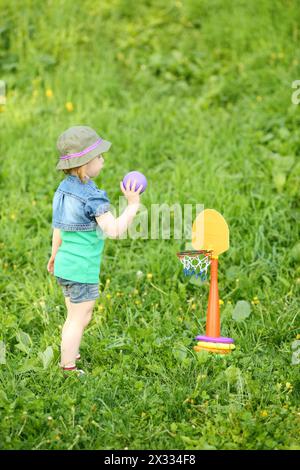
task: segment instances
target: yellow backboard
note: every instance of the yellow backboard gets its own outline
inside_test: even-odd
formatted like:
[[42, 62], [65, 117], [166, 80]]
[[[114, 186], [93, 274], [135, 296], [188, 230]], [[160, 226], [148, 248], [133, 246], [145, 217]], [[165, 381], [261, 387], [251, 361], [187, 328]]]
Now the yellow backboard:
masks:
[[223, 216], [215, 210], [211, 209], [204, 209], [196, 218], [192, 227], [192, 245], [195, 250], [213, 250], [212, 256], [218, 256], [229, 249], [229, 228]]

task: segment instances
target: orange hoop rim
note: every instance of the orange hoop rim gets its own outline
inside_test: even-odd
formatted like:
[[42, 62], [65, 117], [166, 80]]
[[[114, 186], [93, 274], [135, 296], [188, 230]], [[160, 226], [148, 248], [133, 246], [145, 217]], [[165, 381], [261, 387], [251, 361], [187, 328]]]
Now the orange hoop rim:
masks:
[[195, 257], [201, 254], [210, 257], [212, 256], [213, 250], [189, 250], [187, 251], [177, 252], [176, 255], [178, 258], [182, 258], [185, 256]]

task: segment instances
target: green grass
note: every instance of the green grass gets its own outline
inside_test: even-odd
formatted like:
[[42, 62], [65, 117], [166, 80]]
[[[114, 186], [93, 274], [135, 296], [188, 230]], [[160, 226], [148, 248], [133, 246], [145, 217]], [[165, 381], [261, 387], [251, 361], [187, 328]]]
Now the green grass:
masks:
[[[0, 114], [1, 162], [0, 185], [1, 198], [0, 347], [0, 448], [10, 449], [299, 449], [300, 385], [298, 364], [292, 364], [292, 344], [299, 332], [299, 202], [300, 106], [291, 104], [292, 82], [300, 78], [299, 19], [298, 1], [145, 1], [25, 1], [21, 10], [17, 1], [2, 0], [0, 27], [0, 78], [7, 83], [7, 101]], [[86, 378], [64, 380], [58, 371], [60, 331], [66, 313], [62, 292], [46, 268], [51, 250], [52, 197], [63, 175], [56, 171], [57, 153], [55, 145], [58, 135], [70, 125], [89, 125], [113, 143], [104, 170], [95, 183], [105, 188], [113, 204], [118, 205], [120, 178], [130, 170], [138, 169], [147, 175], [149, 186], [142, 199], [143, 204], [202, 203], [221, 212], [229, 223], [231, 249], [220, 258], [219, 287], [220, 291], [222, 334], [236, 339], [236, 351], [227, 358], [193, 352], [194, 336], [204, 331], [209, 284], [198, 286], [185, 280], [175, 252], [185, 247], [185, 240], [107, 240], [100, 275], [102, 294], [96, 304], [94, 318], [84, 334], [81, 351]], [[232, 320], [233, 307], [241, 299], [251, 304], [251, 316], [242, 322]], [[51, 347], [55, 357], [44, 368], [40, 353]], [[68, 112], [64, 103], [72, 102], [75, 110]], [[54, 93], [52, 98], [45, 96], [48, 88]], [[251, 303], [256, 296], [260, 303]]]

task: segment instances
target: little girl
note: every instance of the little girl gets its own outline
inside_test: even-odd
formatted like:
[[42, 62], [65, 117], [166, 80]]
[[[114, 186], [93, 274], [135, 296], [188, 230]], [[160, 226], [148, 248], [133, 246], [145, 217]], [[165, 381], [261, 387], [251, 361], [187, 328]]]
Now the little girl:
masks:
[[103, 154], [109, 150], [111, 143], [100, 138], [94, 130], [86, 126], [74, 126], [62, 133], [58, 138], [57, 145], [60, 155], [56, 169], [61, 170], [67, 175], [59, 185], [54, 195], [52, 225], [53, 229], [52, 248], [52, 253], [47, 266], [47, 270], [56, 277], [57, 281], [62, 287], [67, 309], [67, 318], [62, 330], [61, 347], [61, 366], [64, 371], [77, 371], [81, 376], [84, 372], [76, 368], [76, 360], [80, 359], [79, 348], [84, 329], [91, 320], [93, 308], [96, 300], [99, 296], [99, 275], [105, 235], [116, 238], [122, 235], [132, 222], [139, 208], [141, 187], [137, 188], [135, 181], [130, 189], [131, 181], [127, 182], [126, 189], [120, 181], [121, 190], [127, 199], [128, 205], [120, 217], [115, 218], [110, 210], [110, 203], [105, 191], [98, 189], [92, 179], [98, 176], [104, 164], [104, 158]]

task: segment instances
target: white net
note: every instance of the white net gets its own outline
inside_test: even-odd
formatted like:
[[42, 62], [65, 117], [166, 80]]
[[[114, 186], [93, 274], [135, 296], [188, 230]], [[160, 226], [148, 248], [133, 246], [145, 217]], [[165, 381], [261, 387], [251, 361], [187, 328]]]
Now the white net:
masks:
[[198, 253], [188, 252], [186, 253], [179, 253], [178, 256], [183, 266], [185, 276], [190, 276], [194, 275], [197, 278], [199, 278], [204, 281], [207, 277], [207, 271], [211, 261], [210, 257], [210, 253]]

